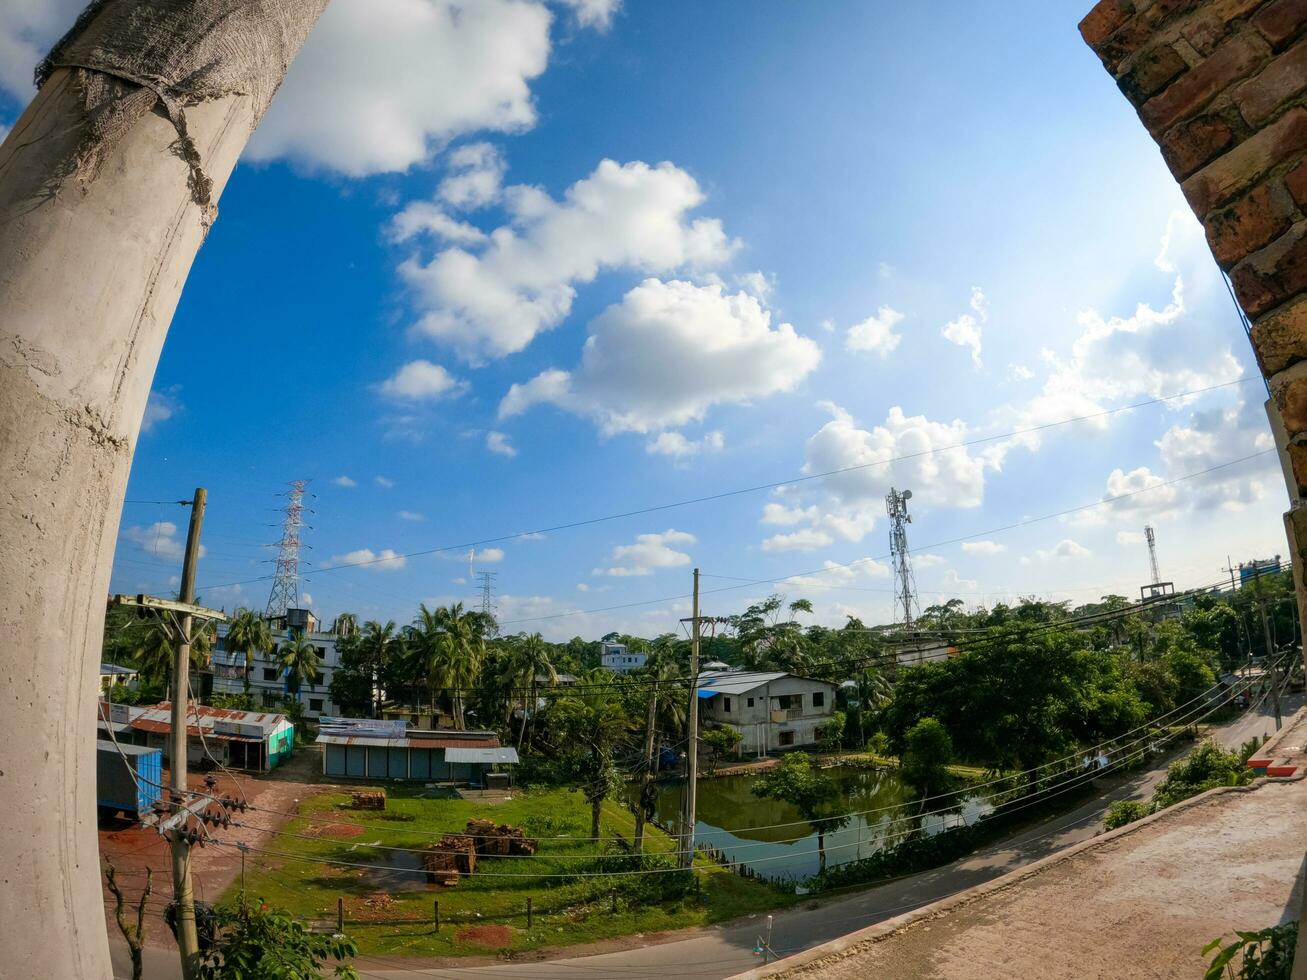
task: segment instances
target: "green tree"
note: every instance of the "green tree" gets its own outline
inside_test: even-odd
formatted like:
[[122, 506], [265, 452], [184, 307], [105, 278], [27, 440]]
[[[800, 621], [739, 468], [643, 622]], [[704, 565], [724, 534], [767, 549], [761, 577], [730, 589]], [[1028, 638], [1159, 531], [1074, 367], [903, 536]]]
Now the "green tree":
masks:
[[303, 633], [297, 632], [278, 646], [277, 655], [282, 667], [286, 670], [289, 689], [295, 696], [297, 703], [304, 683], [313, 683], [321, 667], [321, 660], [316, 647], [309, 641]]
[[819, 868], [824, 869], [826, 863], [825, 834], [841, 820], [829, 813], [830, 806], [839, 796], [838, 788], [832, 777], [813, 766], [810, 756], [802, 752], [794, 752], [783, 756], [780, 765], [757, 778], [751, 788], [753, 794], [760, 797], [779, 800], [793, 805], [818, 836]]
[[267, 620], [252, 610], [245, 608], [239, 608], [233, 614], [229, 621], [227, 632], [223, 642], [228, 652], [243, 658], [243, 690], [247, 695], [251, 691], [250, 678], [256, 654], [271, 652], [275, 646]]
[[613, 675], [603, 670], [596, 670], [582, 676], [578, 689], [559, 699], [555, 706], [555, 713], [562, 737], [581, 750], [576, 757], [575, 775], [591, 808], [591, 836], [596, 842], [599, 838], [602, 803], [620, 784], [613, 761], [617, 752], [624, 748], [628, 742], [630, 721], [621, 698], [615, 697], [609, 687], [613, 682]]
[[474, 686], [479, 678], [481, 665], [486, 653], [484, 634], [486, 624], [481, 614], [466, 610], [461, 602], [431, 610], [422, 603], [411, 632], [418, 661], [425, 669], [431, 689], [431, 701], [433, 712], [436, 706], [435, 692], [443, 688], [449, 698], [455, 729], [466, 729], [464, 707], [466, 689]]
[[[156, 617], [145, 620], [145, 627], [135, 634], [131, 658], [148, 684], [161, 684], [166, 688], [170, 678], [178, 647], [176, 631], [172, 624]], [[193, 624], [190, 660], [193, 669], [203, 669], [209, 665], [215, 636], [212, 622], [195, 620]]]
[[[339, 980], [357, 980], [359, 974], [344, 961], [357, 955], [358, 949], [353, 940], [341, 935], [316, 934], [284, 911], [261, 904], [256, 906], [220, 906], [215, 913], [219, 931], [217, 941], [204, 955], [199, 974], [202, 980], [321, 980], [329, 975]], [[332, 962], [336, 964], [330, 974], [324, 972]]]
[[844, 737], [847, 717], [844, 711], [834, 711], [829, 721], [817, 727], [816, 734], [820, 751], [827, 753], [838, 753], [843, 747]]
[[[510, 669], [511, 686], [517, 690], [510, 694], [510, 703], [515, 703], [518, 696], [522, 697], [523, 708], [521, 724], [518, 735], [517, 745], [521, 750], [529, 720], [537, 710], [538, 695], [537, 691], [541, 678], [551, 688], [557, 684], [557, 673], [551, 657], [551, 648], [539, 632], [524, 637], [513, 651], [510, 660]], [[529, 698], [525, 696], [522, 692], [528, 692]]]
[[742, 739], [742, 735], [738, 730], [724, 726], [717, 728], [705, 730], [700, 736], [700, 740], [709, 751], [709, 772], [715, 771], [723, 755], [736, 749]]
[[907, 732], [901, 757], [901, 774], [905, 782], [912, 787], [924, 801], [947, 784], [948, 780], [947, 766], [952, 759], [953, 751], [952, 740], [944, 726], [934, 717], [926, 717], [916, 722]]
[[383, 624], [376, 621], [367, 621], [358, 637], [357, 645], [362, 663], [366, 666], [369, 676], [369, 699], [373, 717], [381, 717], [381, 692], [383, 688], [381, 679], [386, 669], [387, 662], [396, 651], [396, 625], [392, 619]]

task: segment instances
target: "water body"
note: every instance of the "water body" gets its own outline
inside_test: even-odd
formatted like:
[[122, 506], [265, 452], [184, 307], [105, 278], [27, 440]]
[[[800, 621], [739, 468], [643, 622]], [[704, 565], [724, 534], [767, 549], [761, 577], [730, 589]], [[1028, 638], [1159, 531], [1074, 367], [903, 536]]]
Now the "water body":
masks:
[[[758, 777], [750, 774], [701, 779], [698, 786], [696, 842], [714, 849], [772, 879], [800, 881], [819, 871], [818, 835], [791, 804], [754, 796], [750, 789]], [[868, 857], [881, 848], [899, 843], [907, 831], [922, 827], [916, 815], [921, 805], [893, 771], [838, 766], [825, 771], [836, 779], [842, 793], [830, 809], [831, 814], [857, 812], [825, 835], [826, 863], [830, 867]], [[934, 833], [974, 821], [993, 809], [984, 799], [961, 794], [929, 804], [932, 811], [954, 803], [950, 811], [925, 818], [925, 832]], [[679, 820], [684, 782], [665, 785], [656, 799], [658, 821], [674, 829]]]

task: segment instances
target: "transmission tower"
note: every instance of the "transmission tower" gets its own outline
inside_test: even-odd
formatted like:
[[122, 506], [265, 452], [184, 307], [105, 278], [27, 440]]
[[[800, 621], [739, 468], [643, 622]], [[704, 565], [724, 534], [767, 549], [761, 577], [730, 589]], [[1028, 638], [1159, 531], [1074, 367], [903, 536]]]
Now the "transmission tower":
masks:
[[303, 502], [307, 480], [295, 480], [290, 483], [290, 490], [286, 492], [287, 503], [284, 509], [285, 516], [281, 524], [281, 537], [279, 542], [275, 576], [265, 613], [265, 618], [284, 617], [288, 608], [297, 608], [299, 604], [300, 531], [304, 526], [303, 520], [305, 509]]
[[1161, 582], [1155, 544], [1155, 534], [1152, 526], [1145, 526], [1144, 532], [1149, 551], [1149, 554], [1152, 584], [1156, 585]]
[[900, 493], [891, 487], [886, 499], [887, 513], [891, 521], [890, 534], [891, 560], [895, 579], [895, 619], [901, 618], [904, 629], [911, 629], [914, 624], [914, 611], [918, 606], [907, 541], [906, 525], [912, 521], [907, 509], [907, 502], [913, 495], [909, 489]]
[[480, 610], [483, 614], [493, 617], [495, 613], [494, 592], [494, 582], [497, 573], [484, 571], [477, 573], [480, 584], [481, 598], [480, 603]]

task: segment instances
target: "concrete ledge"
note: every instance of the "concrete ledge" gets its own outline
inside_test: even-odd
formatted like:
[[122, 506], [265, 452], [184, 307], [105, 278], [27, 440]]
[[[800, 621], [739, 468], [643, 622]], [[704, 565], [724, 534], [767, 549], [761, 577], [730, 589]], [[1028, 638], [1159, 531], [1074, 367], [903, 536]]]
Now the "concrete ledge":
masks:
[[[881, 942], [908, 925], [936, 918], [983, 898], [1012, 887], [1084, 852], [1127, 836], [1221, 795], [1252, 793], [1271, 783], [1292, 783], [1307, 779], [1307, 774], [1301, 772], [1288, 778], [1260, 777], [1247, 786], [1218, 787], [1204, 792], [1142, 819], [1064, 849], [993, 880], [959, 892], [949, 897], [858, 930], [838, 939], [816, 946], [770, 964], [737, 975], [730, 980], [750, 980], [781, 975], [813, 965], [826, 958], [846, 953], [856, 947]], [[1307, 708], [1302, 708], [1284, 723], [1284, 727], [1262, 747], [1261, 754], [1270, 755], [1277, 752], [1280, 744], [1307, 714]]]

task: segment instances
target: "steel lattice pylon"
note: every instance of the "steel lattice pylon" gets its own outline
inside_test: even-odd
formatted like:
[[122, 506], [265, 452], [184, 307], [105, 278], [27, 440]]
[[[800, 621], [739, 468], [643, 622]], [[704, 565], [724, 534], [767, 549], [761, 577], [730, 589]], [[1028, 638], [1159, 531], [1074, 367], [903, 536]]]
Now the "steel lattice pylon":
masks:
[[305, 480], [291, 481], [284, 518], [281, 527], [282, 531], [276, 563], [275, 577], [265, 612], [265, 618], [285, 617], [288, 608], [299, 608], [300, 531], [303, 525], [305, 487], [309, 481]]
[[895, 577], [895, 620], [902, 616], [902, 624], [905, 629], [911, 629], [914, 625], [917, 602], [914, 579], [910, 563], [905, 524], [912, 522], [907, 510], [907, 502], [912, 496], [910, 489], [899, 493], [892, 486], [886, 498], [887, 513], [891, 521], [890, 534], [891, 560]]

